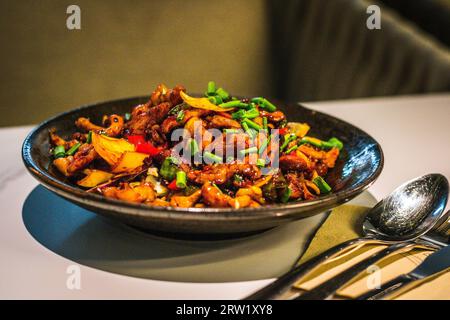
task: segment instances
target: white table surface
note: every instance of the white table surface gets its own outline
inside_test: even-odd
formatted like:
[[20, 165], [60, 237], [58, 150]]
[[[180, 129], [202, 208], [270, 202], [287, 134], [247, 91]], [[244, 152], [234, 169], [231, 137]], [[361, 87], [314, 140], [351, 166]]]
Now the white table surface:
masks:
[[[221, 283], [187, 283], [149, 280], [115, 274], [80, 265], [82, 283], [80, 290], [68, 290], [66, 284], [68, 275], [65, 271], [73, 262], [56, 254], [39, 244], [27, 231], [22, 220], [22, 207], [25, 199], [38, 184], [26, 171], [21, 160], [21, 143], [32, 127], [27, 126], [0, 129], [1, 160], [0, 173], [0, 299], [7, 299], [141, 299], [238, 299], [267, 284], [274, 279], [241, 282]], [[379, 200], [400, 184], [419, 175], [435, 172], [443, 174], [450, 180], [450, 94], [432, 95], [394, 97], [314, 103], [305, 103], [307, 107], [325, 112], [350, 122], [372, 135], [382, 146], [385, 156], [384, 171], [369, 191]]]

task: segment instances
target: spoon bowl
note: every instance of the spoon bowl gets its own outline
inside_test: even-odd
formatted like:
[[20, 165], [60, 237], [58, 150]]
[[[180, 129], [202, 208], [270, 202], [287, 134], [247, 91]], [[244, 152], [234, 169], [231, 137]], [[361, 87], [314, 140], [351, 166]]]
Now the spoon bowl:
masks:
[[449, 185], [447, 180], [442, 174], [428, 174], [412, 180], [400, 186], [368, 212], [363, 224], [363, 233], [368, 237], [375, 237], [378, 239], [388, 241], [408, 241], [413, 240], [423, 235], [433, 227], [441, 216], [445, 208], [447, 202], [449, 190]]

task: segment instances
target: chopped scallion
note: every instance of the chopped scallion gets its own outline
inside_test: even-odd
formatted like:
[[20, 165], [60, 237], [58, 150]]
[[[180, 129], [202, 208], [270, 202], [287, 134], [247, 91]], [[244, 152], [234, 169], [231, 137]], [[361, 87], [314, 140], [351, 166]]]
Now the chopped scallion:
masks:
[[255, 118], [259, 116], [259, 111], [256, 109], [251, 109], [247, 111], [242, 109], [238, 111], [233, 113], [232, 116], [233, 119], [245, 119], [243, 118], [251, 119]]
[[81, 143], [77, 143], [71, 147], [66, 153], [67, 156], [71, 156], [75, 154], [78, 149], [81, 145]]
[[221, 97], [217, 95], [213, 95], [215, 96], [209, 96], [208, 98], [210, 102], [216, 105], [219, 105], [223, 103], [223, 101]]
[[205, 151], [203, 155], [204, 158], [216, 163], [222, 163], [223, 159], [223, 158], [211, 153], [212, 152]]
[[334, 137], [333, 137], [328, 140], [328, 143], [334, 147], [338, 148], [340, 151], [343, 147], [343, 142], [338, 139]]
[[219, 104], [220, 107], [225, 108], [238, 108], [249, 109], [250, 107], [250, 105], [246, 103], [244, 103], [239, 100], [235, 100], [231, 101]]
[[92, 131], [89, 131], [87, 136], [86, 143], [91, 144], [92, 142]]
[[316, 176], [318, 177], [314, 178], [312, 182], [318, 187], [321, 192], [321, 193], [325, 194], [330, 192], [331, 191], [331, 187], [328, 184], [321, 176]]
[[288, 187], [287, 187], [282, 195], [281, 194], [280, 201], [283, 203], [287, 203], [289, 200], [292, 193], [292, 190]]
[[215, 94], [221, 97], [224, 101], [230, 98], [230, 97], [229, 93], [222, 88], [218, 88], [215, 92]]
[[227, 134], [236, 134], [241, 132], [241, 130], [237, 129], [231, 129], [227, 128], [229, 129], [224, 129], [224, 133]]
[[190, 144], [190, 149], [191, 155], [194, 155], [198, 153], [199, 151], [199, 147], [197, 141], [195, 139], [191, 139]]
[[262, 119], [263, 123], [263, 128], [264, 130], [268, 130], [268, 121], [267, 117], [263, 117]]
[[292, 147], [286, 151], [286, 154], [288, 154], [296, 150], [297, 148], [298, 150], [298, 145], [296, 145]]
[[249, 119], [246, 118], [242, 120], [244, 124], [245, 122], [248, 126], [249, 127], [258, 131], [261, 130], [261, 126], [253, 121]]
[[53, 154], [55, 158], [60, 158], [65, 157], [65, 150], [64, 146], [60, 145], [61, 146], [56, 146], [53, 151]]
[[215, 95], [216, 93], [216, 85], [214, 81], [209, 81], [207, 87], [207, 95], [210, 96]]
[[277, 109], [275, 105], [274, 105], [266, 99], [261, 97], [257, 97], [250, 100], [254, 103], [257, 103], [261, 108], [269, 112], [273, 112]]
[[262, 142], [261, 146], [260, 146], [258, 154], [261, 156], [265, 151], [267, 147], [270, 140], [270, 136], [268, 136], [266, 140]]
[[177, 114], [176, 119], [177, 122], [182, 122], [184, 118], [185, 115], [184, 110], [180, 110]]
[[241, 150], [239, 151], [242, 156], [244, 156], [248, 154], [257, 153], [258, 151], [257, 147], [249, 147], [251, 148]]
[[256, 165], [259, 167], [264, 167], [266, 164], [266, 160], [261, 158], [259, 158], [258, 160], [257, 158]]
[[187, 188], [185, 187], [187, 186], [186, 179], [186, 174], [185, 172], [180, 170], [176, 174], [176, 186], [181, 189]]
[[288, 145], [288, 144], [296, 138], [296, 135], [294, 134], [286, 134], [284, 137], [284, 142], [280, 148], [280, 151], [283, 151]]

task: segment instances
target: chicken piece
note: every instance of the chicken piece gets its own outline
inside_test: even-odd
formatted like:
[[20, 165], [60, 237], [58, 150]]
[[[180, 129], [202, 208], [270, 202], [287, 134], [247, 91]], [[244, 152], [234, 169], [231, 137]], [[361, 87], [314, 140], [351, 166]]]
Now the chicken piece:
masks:
[[329, 168], [334, 168], [335, 164], [340, 152], [339, 149], [335, 148], [332, 148], [327, 152], [323, 161], [327, 166]]
[[70, 156], [66, 157], [58, 158], [53, 161], [53, 165], [65, 176], [70, 176], [69, 171], [68, 173], [68, 168], [71, 162], [73, 162], [73, 156]]
[[208, 205], [214, 207], [220, 207], [224, 208], [229, 206], [229, 202], [233, 199], [231, 197], [225, 194], [219, 189], [210, 182], [209, 181], [205, 183], [204, 183], [201, 190], [202, 197], [204, 202]]
[[254, 205], [254, 202], [249, 195], [236, 196], [238, 197], [234, 198], [224, 193], [218, 188], [210, 183], [211, 182], [207, 182], [202, 186], [201, 193], [204, 202], [208, 205], [214, 207], [222, 207], [220, 208], [228, 207], [232, 207], [236, 209], [248, 207], [251, 205]]
[[156, 199], [150, 202], [146, 202], [146, 204], [150, 205], [155, 206], [167, 207], [171, 205], [170, 204], [168, 201], [162, 199], [156, 198]]
[[257, 202], [252, 200], [249, 205], [248, 207], [257, 208], [255, 207], [260, 207], [261, 205]]
[[236, 209], [248, 207], [253, 202], [251, 197], [247, 195], [242, 195], [244, 196], [239, 196], [235, 198], [231, 198], [228, 202], [228, 205]]
[[107, 187], [102, 190], [102, 194], [107, 197], [125, 201], [130, 202], [135, 202], [139, 203], [144, 201], [144, 199], [127, 184], [122, 188], [114, 187]]
[[49, 131], [50, 141], [53, 146], [65, 146], [67, 142], [65, 140], [55, 133], [55, 129], [52, 129]]
[[160, 125], [156, 124], [154, 124], [151, 128], [147, 128], [145, 132], [147, 137], [149, 141], [151, 141], [153, 145], [158, 146], [166, 146], [166, 138], [161, 129]]
[[198, 190], [188, 196], [176, 195], [172, 196], [172, 197], [170, 201], [170, 205], [174, 207], [180, 207], [184, 208], [193, 207], [198, 200], [199, 200], [202, 194], [202, 190]]
[[251, 186], [247, 188], [241, 188], [237, 191], [236, 196], [237, 197], [243, 196], [246, 195], [250, 197], [253, 200], [261, 204], [265, 204], [265, 200], [263, 196], [261, 188], [255, 186]]
[[164, 84], [159, 84], [155, 90], [151, 95], [150, 100], [151, 105], [155, 106], [162, 103], [167, 102], [171, 104], [171, 106], [174, 106], [178, 104], [182, 103], [182, 99], [180, 95], [180, 91], [186, 92], [186, 90], [183, 86], [179, 85], [178, 85], [172, 89], [168, 89]]
[[318, 175], [322, 176], [322, 177], [326, 175], [328, 171], [328, 166], [324, 163], [321, 161], [317, 161], [314, 166], [314, 170], [316, 171]]
[[127, 133], [131, 135], [143, 135], [151, 129], [155, 124], [161, 124], [166, 117], [171, 107], [170, 103], [165, 102], [153, 107], [149, 107], [148, 105], [140, 105], [134, 108], [130, 121], [127, 122], [125, 126]]
[[231, 128], [240, 129], [241, 127], [240, 123], [232, 119], [219, 115], [214, 115], [209, 123], [210, 127], [217, 128]]
[[80, 170], [83, 169], [99, 156], [98, 155], [93, 146], [94, 145], [88, 144], [85, 144], [81, 145], [77, 152], [74, 154], [73, 159], [68, 166], [67, 171], [68, 174], [71, 175]]
[[290, 199], [296, 199], [303, 198], [303, 188], [302, 183], [303, 177], [296, 173], [290, 173], [285, 175], [285, 177], [288, 183], [288, 187], [290, 188], [291, 192]]
[[71, 139], [74, 141], [85, 143], [87, 140], [88, 134], [77, 132], [76, 132], [71, 135]]
[[155, 200], [156, 198], [156, 194], [154, 188], [150, 183], [146, 183], [144, 182], [139, 185], [132, 187], [132, 190], [137, 193], [143, 198], [145, 202], [151, 202]]
[[278, 123], [286, 119], [286, 117], [283, 112], [279, 111], [269, 112], [264, 110], [260, 110], [260, 117], [267, 117], [268, 121], [272, 123]]
[[308, 162], [303, 158], [296, 155], [284, 155], [279, 158], [279, 162], [280, 168], [284, 171], [300, 171], [307, 170], [308, 168]]
[[142, 183], [136, 186], [131, 187], [129, 183], [124, 183], [117, 187], [106, 187], [101, 190], [102, 194], [107, 197], [125, 201], [130, 202], [142, 203], [143, 202], [151, 202], [155, 201], [156, 197], [155, 193], [151, 185], [147, 183]]
[[105, 123], [109, 124], [109, 126], [105, 128], [94, 124], [90, 122], [88, 118], [81, 117], [75, 121], [75, 125], [80, 129], [87, 131], [93, 131], [97, 133], [103, 133], [111, 137], [115, 137], [121, 134], [124, 127], [124, 122], [123, 117], [118, 115], [114, 114], [108, 117], [107, 116]]
[[88, 131], [101, 132], [105, 130], [105, 128], [94, 124], [87, 118], [83, 117], [79, 117], [75, 122], [75, 125], [80, 129], [85, 130], [83, 131]]
[[317, 198], [309, 191], [309, 190], [304, 180], [301, 184], [302, 186], [303, 193], [303, 197], [305, 200], [309, 200]]
[[161, 130], [163, 134], [167, 134], [169, 133], [176, 128], [180, 127], [183, 124], [177, 121], [175, 116], [169, 116], [171, 117], [167, 117], [162, 123], [161, 126]]
[[58, 135], [56, 134], [54, 130], [50, 130], [49, 133], [50, 137], [50, 141], [53, 146], [64, 146], [65, 150], [69, 149], [73, 146], [83, 140], [80, 138], [75, 134], [72, 135], [72, 139], [68, 141], [67, 141]]
[[105, 134], [111, 137], [115, 137], [120, 135], [121, 134], [124, 127], [124, 118], [118, 115], [114, 114], [106, 118], [105, 125], [109, 125], [108, 126], [105, 130]]
[[71, 176], [78, 171], [83, 169], [99, 156], [98, 155], [94, 148], [91, 144], [83, 144], [73, 156], [64, 157], [53, 160], [53, 165], [62, 173], [66, 176]]
[[211, 182], [217, 184], [223, 184], [229, 180], [233, 176], [234, 172], [230, 170], [230, 166], [222, 164], [213, 165], [205, 166], [203, 170], [193, 170], [189, 171], [187, 175], [188, 179], [195, 182], [199, 184], [203, 184], [207, 182]]
[[326, 152], [325, 152], [321, 150], [317, 150], [314, 148], [305, 144], [302, 144], [298, 149], [299, 151], [303, 153], [307, 156], [314, 159], [324, 159], [326, 156]]
[[191, 170], [187, 175], [188, 179], [195, 182], [199, 184], [203, 184], [207, 182], [212, 182], [219, 185], [224, 184], [232, 178], [234, 174], [238, 174], [242, 176], [242, 178], [254, 181], [261, 176], [261, 172], [257, 166], [249, 164], [216, 164], [212, 165], [204, 166], [203, 170]]

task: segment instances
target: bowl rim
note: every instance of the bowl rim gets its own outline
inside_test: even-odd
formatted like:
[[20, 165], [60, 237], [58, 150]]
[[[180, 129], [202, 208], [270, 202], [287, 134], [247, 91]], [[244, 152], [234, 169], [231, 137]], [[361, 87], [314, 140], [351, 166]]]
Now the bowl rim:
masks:
[[299, 103], [284, 103], [282, 104], [303, 108], [318, 114], [324, 115], [332, 120], [340, 122], [361, 132], [373, 141], [380, 156], [378, 167], [371, 175], [356, 187], [351, 189], [344, 189], [313, 200], [305, 200], [283, 204], [271, 204], [258, 207], [236, 209], [232, 208], [184, 208], [156, 206], [129, 202], [105, 197], [95, 193], [89, 193], [84, 190], [63, 182], [50, 175], [46, 170], [41, 170], [31, 155], [32, 143], [35, 136], [42, 131], [44, 127], [56, 120], [77, 112], [103, 104], [124, 102], [130, 100], [146, 100], [149, 96], [135, 96], [133, 97], [122, 98], [81, 105], [76, 108], [63, 112], [51, 117], [34, 127], [24, 140], [22, 146], [22, 159], [25, 166], [32, 176], [47, 188], [77, 202], [95, 202], [96, 207], [111, 210], [111, 206], [120, 208], [120, 212], [137, 213], [141, 216], [144, 212], [157, 217], [166, 218], [169, 212], [170, 218], [197, 219], [210, 219], [227, 220], [234, 218], [241, 220], [247, 218], [254, 219], [257, 212], [258, 217], [271, 217], [275, 215], [281, 218], [290, 212], [300, 209], [315, 208], [321, 204], [325, 206], [330, 203], [336, 203], [343, 202], [354, 197], [369, 188], [376, 180], [382, 172], [384, 165], [384, 155], [380, 144], [370, 135], [358, 127], [348, 122], [328, 114], [308, 108]]

